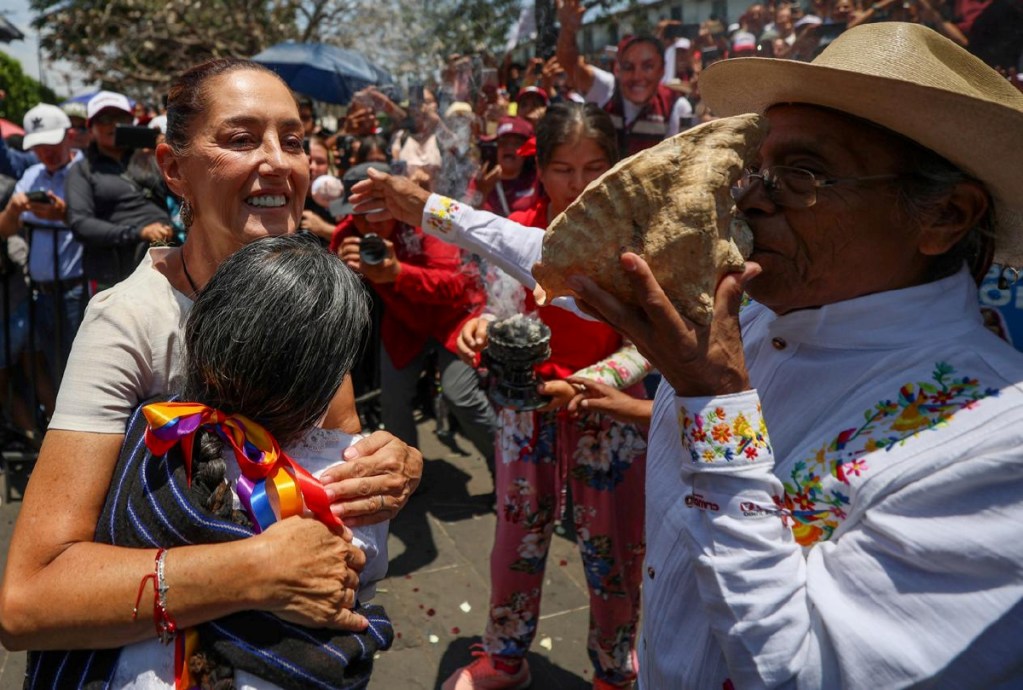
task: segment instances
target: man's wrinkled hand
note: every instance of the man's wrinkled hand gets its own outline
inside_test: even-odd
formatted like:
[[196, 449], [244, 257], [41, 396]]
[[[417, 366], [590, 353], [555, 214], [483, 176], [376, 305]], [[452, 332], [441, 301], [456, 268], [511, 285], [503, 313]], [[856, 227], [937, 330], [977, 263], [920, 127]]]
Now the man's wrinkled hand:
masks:
[[606, 322], [628, 337], [673, 387], [679, 396], [713, 396], [749, 390], [749, 385], [739, 327], [738, 312], [745, 283], [760, 273], [759, 264], [747, 263], [744, 272], [726, 274], [719, 283], [715, 296], [713, 318], [709, 325], [696, 324], [679, 314], [657, 282], [646, 262], [638, 255], [628, 252], [619, 258], [640, 307], [627, 305], [600, 288], [590, 279], [579, 274], [567, 279], [583, 309]]

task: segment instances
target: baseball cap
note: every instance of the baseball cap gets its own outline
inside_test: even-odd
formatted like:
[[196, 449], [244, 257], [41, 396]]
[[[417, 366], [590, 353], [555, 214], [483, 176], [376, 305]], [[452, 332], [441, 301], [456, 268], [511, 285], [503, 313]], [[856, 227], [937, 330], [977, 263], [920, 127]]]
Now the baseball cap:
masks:
[[445, 119], [449, 119], [455, 116], [463, 115], [468, 116], [473, 116], [473, 111], [472, 107], [469, 103], [462, 101], [454, 101], [447, 109], [444, 115]]
[[550, 101], [548, 94], [543, 88], [531, 85], [521, 88], [518, 93], [515, 100], [518, 101], [522, 99], [525, 95], [531, 94], [535, 94], [541, 97], [545, 104], [549, 105]]
[[692, 46], [690, 39], [683, 37], [679, 37], [674, 40], [672, 46], [678, 50], [689, 50]]
[[40, 104], [27, 111], [23, 120], [23, 127], [25, 131], [23, 142], [23, 148], [27, 150], [38, 145], [55, 145], [60, 143], [64, 140], [67, 131], [71, 126], [70, 118], [56, 105]]
[[373, 169], [386, 173], [391, 173], [391, 168], [387, 163], [379, 162], [367, 162], [350, 167], [342, 176], [342, 183], [344, 191], [343, 202], [339, 204], [340, 199], [330, 203], [329, 210], [337, 217], [347, 216], [353, 214], [353, 206], [348, 199], [355, 184], [369, 178], [368, 170]]
[[732, 56], [748, 55], [756, 52], [757, 42], [756, 37], [751, 33], [744, 31], [738, 31], [733, 36], [731, 42], [731, 52]]
[[507, 135], [516, 135], [521, 136], [527, 139], [534, 136], [534, 129], [532, 124], [527, 120], [523, 118], [515, 116], [504, 116], [499, 119], [495, 139]]
[[87, 107], [87, 119], [90, 123], [95, 116], [102, 111], [108, 109], [117, 109], [133, 116], [133, 112], [131, 104], [127, 97], [119, 93], [108, 91], [98, 91], [89, 101]]
[[68, 115], [68, 117], [77, 117], [83, 119], [83, 120], [87, 118], [87, 110], [85, 104], [77, 101], [67, 101], [59, 106], [64, 113]]

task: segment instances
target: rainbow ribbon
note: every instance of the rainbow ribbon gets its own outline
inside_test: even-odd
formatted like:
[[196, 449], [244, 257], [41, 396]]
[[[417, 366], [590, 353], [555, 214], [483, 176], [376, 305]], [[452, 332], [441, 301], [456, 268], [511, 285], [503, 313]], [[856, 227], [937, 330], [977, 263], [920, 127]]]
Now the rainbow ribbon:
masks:
[[295, 515], [301, 515], [306, 507], [318, 520], [331, 527], [341, 526], [341, 521], [330, 511], [330, 504], [322, 485], [282, 450], [275, 439], [264, 427], [240, 414], [229, 415], [200, 403], [178, 402], [164, 402], [147, 405], [142, 410], [148, 422], [145, 438], [146, 445], [155, 455], [162, 456], [176, 445], [182, 445], [187, 481], [191, 481], [192, 455], [195, 434], [203, 428], [214, 431], [232, 448], [242, 474], [235, 487], [240, 499], [253, 521], [257, 532], [263, 531], [276, 521]]

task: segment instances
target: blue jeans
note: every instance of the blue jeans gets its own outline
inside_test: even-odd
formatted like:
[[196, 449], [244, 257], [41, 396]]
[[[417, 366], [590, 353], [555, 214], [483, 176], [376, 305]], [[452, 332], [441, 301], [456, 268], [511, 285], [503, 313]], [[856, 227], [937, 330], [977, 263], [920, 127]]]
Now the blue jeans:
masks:
[[81, 323], [87, 296], [85, 283], [79, 283], [58, 293], [36, 290], [34, 303], [35, 343], [36, 350], [44, 353], [55, 381], [59, 380], [57, 373], [62, 372], [68, 358], [74, 338]]

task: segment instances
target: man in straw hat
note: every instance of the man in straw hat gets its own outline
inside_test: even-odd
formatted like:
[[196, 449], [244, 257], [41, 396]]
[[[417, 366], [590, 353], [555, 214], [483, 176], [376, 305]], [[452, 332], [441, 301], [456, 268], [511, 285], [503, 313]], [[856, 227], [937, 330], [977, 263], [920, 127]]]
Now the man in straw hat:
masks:
[[[974, 283], [993, 259], [1006, 266], [1023, 263], [1023, 94], [967, 52], [920, 24], [881, 23], [848, 30], [811, 63], [747, 58], [716, 64], [701, 76], [702, 95], [716, 114], [765, 113], [772, 126], [754, 165], [733, 193], [754, 234], [754, 250], [744, 274], [725, 277], [717, 291], [714, 322], [707, 329], [686, 321], [670, 305], [641, 258], [626, 253], [621, 260], [649, 307], [632, 313], [586, 278], [579, 278], [578, 294], [600, 315], [631, 337], [665, 377], [654, 407], [648, 457], [647, 554], [640, 673], [645, 688], [798, 687], [1019, 687], [1023, 677], [1023, 539], [1023, 358], [983, 328]], [[739, 312], [743, 288], [755, 302]]]
[[[974, 276], [983, 276], [992, 258], [1006, 267], [1023, 264], [1023, 94], [953, 42], [920, 25], [881, 22], [842, 33], [811, 64], [759, 58], [727, 60], [703, 72], [700, 91], [717, 114], [765, 113], [772, 129], [733, 194], [754, 235], [754, 251], [743, 273], [726, 276], [719, 284], [711, 326], [687, 322], [670, 304], [644, 261], [632, 253], [620, 258], [645, 308], [628, 309], [584, 276], [575, 276], [575, 290], [587, 306], [631, 338], [665, 377], [655, 401], [648, 448], [643, 630], [638, 652], [641, 686], [650, 689], [710, 688], [1021, 687], [1023, 673], [1023, 383], [1023, 357], [983, 327]], [[425, 209], [422, 226], [489, 256], [528, 283], [528, 266], [539, 257], [542, 234], [508, 226], [431, 196], [417, 205], [390, 191], [397, 184], [381, 177], [357, 191], [377, 207], [382, 196], [393, 214]], [[753, 301], [740, 311], [744, 288]]]

